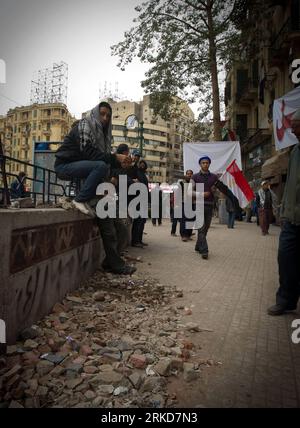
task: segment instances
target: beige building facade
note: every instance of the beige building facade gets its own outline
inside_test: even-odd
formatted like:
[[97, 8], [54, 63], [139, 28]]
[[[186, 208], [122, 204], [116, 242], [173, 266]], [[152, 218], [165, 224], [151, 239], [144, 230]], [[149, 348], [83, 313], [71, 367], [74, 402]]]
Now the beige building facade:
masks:
[[194, 114], [190, 107], [183, 100], [180, 106], [180, 113], [179, 117], [166, 121], [159, 117], [154, 117], [153, 111], [150, 107], [150, 96], [146, 94], [141, 102], [122, 101], [118, 102], [109, 99], [113, 112], [112, 120], [113, 130], [113, 147], [117, 148], [120, 143], [127, 143], [131, 151], [140, 148], [140, 125], [132, 130], [128, 130], [127, 135], [124, 135], [125, 123], [129, 115], [136, 114], [140, 124], [143, 120], [143, 159], [145, 159], [148, 165], [148, 175], [151, 182], [163, 183], [166, 182], [170, 184], [174, 182], [183, 175], [183, 142], [192, 141], [192, 131], [194, 124]]
[[262, 179], [270, 179], [273, 188], [281, 198], [286, 177], [289, 149], [276, 152], [273, 131], [273, 101], [292, 90], [295, 86], [291, 79], [292, 72], [291, 65], [293, 59], [300, 58], [300, 0], [264, 0], [259, 3], [258, 10], [253, 9], [248, 18], [250, 27], [241, 60], [230, 69], [227, 75], [225, 93], [226, 115], [226, 125], [229, 129], [234, 130], [241, 145], [242, 154], [243, 170], [253, 189], [257, 190]]
[[[22, 161], [32, 163], [33, 161], [35, 143], [42, 142], [62, 142], [65, 136], [69, 131], [75, 119], [69, 112], [65, 104], [58, 103], [50, 104], [34, 104], [29, 106], [19, 107], [9, 110], [6, 116], [0, 116], [0, 136], [4, 149], [6, 155]], [[7, 161], [7, 172], [16, 174], [22, 170], [31, 174], [31, 171], [27, 171], [25, 166], [12, 161]]]

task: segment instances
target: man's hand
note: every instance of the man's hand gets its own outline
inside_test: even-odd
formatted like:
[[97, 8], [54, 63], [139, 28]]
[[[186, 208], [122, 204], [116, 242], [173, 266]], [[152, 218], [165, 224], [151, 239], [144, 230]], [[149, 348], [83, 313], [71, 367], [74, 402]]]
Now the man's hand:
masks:
[[116, 177], [112, 177], [111, 179], [111, 183], [115, 186], [119, 185], [118, 184], [118, 178]]
[[203, 195], [204, 198], [208, 198], [211, 194], [211, 192], [204, 192]]

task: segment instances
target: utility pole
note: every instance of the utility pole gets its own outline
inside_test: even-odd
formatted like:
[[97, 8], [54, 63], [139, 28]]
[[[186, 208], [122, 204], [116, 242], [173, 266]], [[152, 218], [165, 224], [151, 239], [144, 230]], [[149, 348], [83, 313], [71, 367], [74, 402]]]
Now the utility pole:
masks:
[[139, 145], [139, 150], [142, 158], [143, 156], [144, 136], [144, 121], [139, 121], [139, 119], [135, 114], [131, 114], [125, 119], [124, 130], [124, 134], [125, 138], [127, 138], [128, 130], [131, 129], [131, 130], [136, 129], [136, 124], [138, 125], [137, 129], [138, 133]]
[[4, 186], [3, 195], [3, 204], [5, 207], [9, 205], [10, 205], [10, 196], [7, 181], [6, 171], [6, 167], [5, 162], [6, 162], [1, 139], [0, 137], [0, 165], [3, 182]]

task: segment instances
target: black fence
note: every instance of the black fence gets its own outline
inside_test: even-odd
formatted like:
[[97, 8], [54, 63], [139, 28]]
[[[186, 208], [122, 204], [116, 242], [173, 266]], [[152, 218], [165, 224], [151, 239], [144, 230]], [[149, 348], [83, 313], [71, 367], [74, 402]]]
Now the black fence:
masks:
[[35, 205], [37, 205], [37, 203], [49, 205], [57, 202], [59, 197], [67, 196], [68, 197], [75, 195], [81, 183], [77, 181], [63, 181], [57, 178], [55, 171], [36, 165], [2, 154], [0, 154], [0, 163], [1, 167], [0, 174], [0, 203], [2, 206], [10, 204], [10, 187], [13, 181], [18, 179], [19, 172], [25, 172], [26, 176], [26, 179], [24, 183], [26, 190], [26, 194], [31, 197]]

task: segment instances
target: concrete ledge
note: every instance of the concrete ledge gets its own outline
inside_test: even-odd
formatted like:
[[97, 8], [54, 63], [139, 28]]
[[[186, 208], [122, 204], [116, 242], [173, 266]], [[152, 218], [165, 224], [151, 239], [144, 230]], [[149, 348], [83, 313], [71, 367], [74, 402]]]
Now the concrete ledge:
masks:
[[50, 312], [54, 304], [63, 298], [65, 294], [77, 288], [81, 281], [89, 277], [94, 271], [100, 267], [104, 257], [103, 245], [96, 222], [75, 211], [66, 211], [62, 209], [35, 209], [5, 210], [1, 209], [0, 214], [1, 233], [0, 244], [0, 319], [4, 320], [6, 324], [7, 344], [13, 344], [21, 330], [32, 324]]

